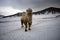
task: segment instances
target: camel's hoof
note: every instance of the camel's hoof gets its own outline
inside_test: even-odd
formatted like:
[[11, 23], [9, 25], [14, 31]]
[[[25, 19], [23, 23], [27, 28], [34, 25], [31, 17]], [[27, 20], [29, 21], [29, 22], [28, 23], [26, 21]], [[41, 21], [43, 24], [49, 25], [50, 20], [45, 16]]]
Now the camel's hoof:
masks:
[[24, 31], [27, 32], [27, 30]]
[[31, 30], [30, 27], [29, 30]]

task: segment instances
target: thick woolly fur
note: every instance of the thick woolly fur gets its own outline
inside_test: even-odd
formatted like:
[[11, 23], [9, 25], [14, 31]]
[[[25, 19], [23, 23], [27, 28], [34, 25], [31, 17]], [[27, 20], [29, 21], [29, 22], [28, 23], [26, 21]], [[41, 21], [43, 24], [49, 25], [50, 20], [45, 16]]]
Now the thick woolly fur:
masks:
[[29, 8], [26, 10], [27, 11], [22, 13], [21, 22], [22, 28], [24, 23], [25, 26], [25, 31], [30, 30], [32, 29], [30, 28], [32, 24], [32, 10], [33, 9]]

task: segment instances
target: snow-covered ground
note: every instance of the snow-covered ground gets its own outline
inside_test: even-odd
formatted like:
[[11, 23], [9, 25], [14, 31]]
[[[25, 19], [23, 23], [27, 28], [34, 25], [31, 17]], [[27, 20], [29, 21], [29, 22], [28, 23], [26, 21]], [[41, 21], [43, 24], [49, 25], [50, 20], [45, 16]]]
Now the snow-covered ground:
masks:
[[21, 27], [20, 18], [22, 17], [13, 17], [0, 19], [0, 40], [60, 40], [60, 37], [59, 39], [60, 36], [59, 37], [60, 34], [60, 18], [58, 18], [60, 17], [56, 18], [57, 14], [52, 14], [54, 15], [50, 14], [47, 14], [49, 15], [45, 14], [46, 15], [41, 14], [42, 15], [33, 15], [33, 20], [31, 28], [31, 31], [25, 32], [23, 27], [22, 29]]

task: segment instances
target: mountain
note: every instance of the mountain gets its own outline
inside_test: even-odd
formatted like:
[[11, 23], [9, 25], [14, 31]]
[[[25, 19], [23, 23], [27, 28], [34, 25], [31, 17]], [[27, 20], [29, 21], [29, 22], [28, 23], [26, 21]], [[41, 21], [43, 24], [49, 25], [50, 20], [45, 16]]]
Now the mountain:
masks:
[[3, 16], [4, 18], [4, 15], [0, 15], [0, 20]]
[[40, 11], [34, 12], [32, 13], [35, 14], [46, 14], [44, 13], [49, 12], [47, 13], [48, 15], [51, 11], [53, 15], [54, 14], [57, 13], [55, 12], [60, 13], [60, 8], [53, 7], [49, 7], [49, 8], [44, 9]]
[[11, 15], [5, 16], [2, 18], [10, 17], [17, 16], [21, 16], [23, 14], [19, 12], [18, 13]]
[[[51, 11], [53, 15], [54, 14], [57, 13], [55, 12], [60, 13], [60, 8], [53, 7], [49, 7], [49, 8], [44, 9], [40, 11], [34, 12], [32, 13], [35, 14], [45, 14], [47, 12], [48, 15]], [[17, 13], [12, 15], [6, 16], [3, 17], [3, 18], [16, 16], [21, 16], [23, 14], [19, 12]]]
[[0, 15], [0, 17], [3, 17], [5, 15]]

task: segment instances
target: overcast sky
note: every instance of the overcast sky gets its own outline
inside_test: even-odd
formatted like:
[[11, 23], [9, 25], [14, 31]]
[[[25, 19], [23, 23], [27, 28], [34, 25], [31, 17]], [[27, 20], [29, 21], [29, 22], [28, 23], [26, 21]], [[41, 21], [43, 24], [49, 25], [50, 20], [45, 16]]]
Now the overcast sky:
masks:
[[[42, 10], [42, 9], [50, 7], [59, 7], [60, 9], [60, 0], [0, 0], [0, 11], [1, 13], [0, 14], [9, 15], [13, 14], [17, 12], [21, 12], [26, 10], [28, 8], [32, 8], [34, 12], [35, 11]], [[5, 13], [3, 13], [4, 11]], [[7, 12], [5, 12], [5, 11], [6, 11]]]

